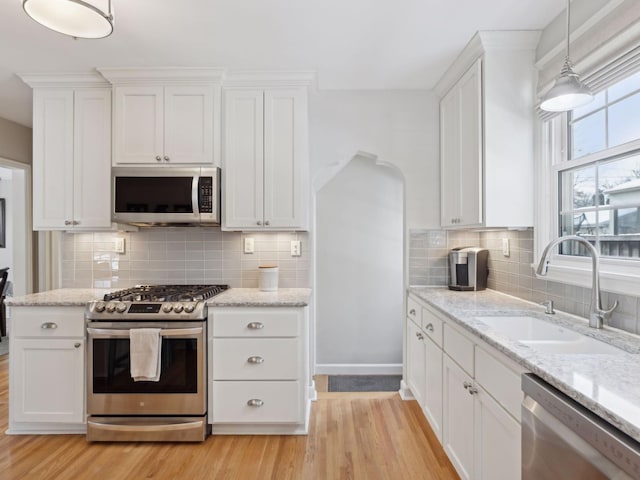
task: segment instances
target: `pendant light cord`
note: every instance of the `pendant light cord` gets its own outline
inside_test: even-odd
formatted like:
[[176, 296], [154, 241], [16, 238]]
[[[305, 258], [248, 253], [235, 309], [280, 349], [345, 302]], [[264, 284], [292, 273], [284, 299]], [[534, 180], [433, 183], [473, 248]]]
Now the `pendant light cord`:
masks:
[[567, 43], [566, 54], [566, 58], [569, 59], [570, 57], [570, 1], [572, 0], [567, 0], [566, 3], [567, 7], [566, 8], [566, 30], [567, 34], [566, 35]]

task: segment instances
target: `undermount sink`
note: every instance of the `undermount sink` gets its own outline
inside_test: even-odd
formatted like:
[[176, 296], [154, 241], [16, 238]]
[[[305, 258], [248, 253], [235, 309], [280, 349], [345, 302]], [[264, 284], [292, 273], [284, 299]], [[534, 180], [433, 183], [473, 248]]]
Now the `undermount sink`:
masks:
[[542, 353], [573, 354], [621, 354], [625, 352], [616, 347], [555, 324], [534, 317], [524, 316], [480, 316], [475, 318], [489, 327], [496, 332], [530, 347]]

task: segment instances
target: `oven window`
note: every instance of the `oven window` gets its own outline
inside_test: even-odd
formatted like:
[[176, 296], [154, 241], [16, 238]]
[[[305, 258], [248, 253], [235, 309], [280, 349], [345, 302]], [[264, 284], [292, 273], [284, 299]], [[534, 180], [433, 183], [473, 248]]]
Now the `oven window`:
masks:
[[93, 339], [93, 392], [97, 394], [174, 393], [197, 393], [198, 363], [197, 338], [162, 338], [161, 373], [159, 382], [141, 381], [135, 382], [130, 375], [130, 342], [128, 338], [110, 338], [108, 339]]
[[115, 177], [115, 184], [115, 209], [116, 213], [193, 213], [192, 198], [192, 177]]

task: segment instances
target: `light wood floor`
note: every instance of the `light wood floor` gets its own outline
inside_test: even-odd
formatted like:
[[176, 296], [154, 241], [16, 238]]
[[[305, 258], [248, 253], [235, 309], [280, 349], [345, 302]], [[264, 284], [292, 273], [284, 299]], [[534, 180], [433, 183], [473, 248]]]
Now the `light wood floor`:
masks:
[[367, 480], [430, 479], [458, 479], [457, 475], [427, 424], [416, 401], [402, 401], [396, 393], [319, 393], [319, 400], [313, 403], [309, 436], [211, 436], [201, 444], [123, 443], [87, 443], [82, 435], [5, 435], [8, 415], [8, 355], [0, 356], [0, 479], [50, 480], [85, 479], [97, 480], [180, 479], [260, 480], [267, 479], [281, 480], [292, 479], [312, 480], [357, 479]]

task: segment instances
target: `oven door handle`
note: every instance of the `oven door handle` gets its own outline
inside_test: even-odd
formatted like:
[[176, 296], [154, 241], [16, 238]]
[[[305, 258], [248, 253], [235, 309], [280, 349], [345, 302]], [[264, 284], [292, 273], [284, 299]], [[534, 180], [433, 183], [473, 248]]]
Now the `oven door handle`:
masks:
[[[87, 328], [87, 332], [91, 337], [96, 338], [130, 337], [130, 329], [117, 329]], [[204, 328], [200, 327], [195, 328], [179, 329], [164, 329], [160, 331], [160, 337], [166, 337], [191, 336], [202, 334]]]

